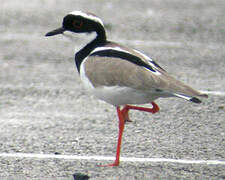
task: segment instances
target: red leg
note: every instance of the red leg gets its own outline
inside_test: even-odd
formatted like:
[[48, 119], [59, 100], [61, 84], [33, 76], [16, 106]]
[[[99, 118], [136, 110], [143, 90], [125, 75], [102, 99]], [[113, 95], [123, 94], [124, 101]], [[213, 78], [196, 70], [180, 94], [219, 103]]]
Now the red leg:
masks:
[[119, 166], [120, 160], [120, 152], [122, 140], [122, 138], [124, 127], [126, 121], [130, 121], [128, 114], [128, 112], [130, 109], [143, 111], [148, 112], [155, 113], [159, 111], [159, 108], [157, 104], [153, 102], [152, 101], [153, 108], [138, 107], [136, 106], [126, 105], [121, 111], [119, 105], [117, 108], [117, 112], [119, 120], [119, 133], [118, 137], [117, 146], [116, 158], [114, 162], [115, 163], [104, 165], [98, 165], [101, 167], [118, 166]]
[[100, 167], [116, 166], [119, 166], [120, 160], [120, 152], [122, 140], [122, 138], [125, 122], [124, 117], [121, 110], [120, 109], [119, 105], [117, 108], [117, 112], [119, 120], [119, 132], [117, 146], [116, 158], [114, 162], [114, 163], [106, 165], [100, 165]]
[[157, 104], [153, 102], [152, 103], [153, 107], [151, 108], [140, 107], [136, 106], [126, 105], [126, 108], [128, 108], [127, 112], [128, 114], [129, 109], [143, 111], [153, 113], [153, 114], [159, 111], [159, 108]]

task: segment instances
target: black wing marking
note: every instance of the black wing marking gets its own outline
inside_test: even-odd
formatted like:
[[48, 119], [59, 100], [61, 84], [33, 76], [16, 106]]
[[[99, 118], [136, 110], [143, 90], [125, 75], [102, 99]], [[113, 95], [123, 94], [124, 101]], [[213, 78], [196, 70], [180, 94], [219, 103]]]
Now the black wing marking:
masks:
[[164, 71], [166, 70], [162, 68], [159, 64], [152, 60], [151, 59], [150, 63], [154, 64], [156, 67]]
[[[95, 56], [108, 57], [112, 57], [119, 58], [125, 60], [126, 60], [140, 66], [144, 67], [153, 72], [157, 72], [151, 65], [145, 62], [140, 58], [136, 56], [129, 53], [124, 52], [122, 51], [110, 49], [106, 49], [108, 50], [103, 50], [95, 52], [89, 55], [91, 56]], [[154, 62], [153, 64], [157, 67], [158, 67], [162, 68], [159, 65]], [[151, 60], [150, 62], [152, 63]]]

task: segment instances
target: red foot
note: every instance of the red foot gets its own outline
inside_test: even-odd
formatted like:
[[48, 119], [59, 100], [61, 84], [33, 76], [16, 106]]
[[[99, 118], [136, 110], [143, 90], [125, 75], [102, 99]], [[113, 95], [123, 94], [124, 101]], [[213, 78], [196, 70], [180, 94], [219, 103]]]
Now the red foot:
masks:
[[153, 113], [153, 114], [159, 111], [159, 108], [157, 104], [153, 102], [152, 103], [153, 107], [151, 108], [140, 107], [136, 106], [127, 105], [124, 107], [128, 108], [128, 111], [130, 109], [142, 111]]
[[125, 121], [126, 122], [132, 122], [129, 117], [129, 114], [128, 113], [130, 109], [142, 111], [153, 113], [153, 114], [159, 111], [159, 109], [158, 105], [154, 102], [152, 102], [153, 107], [151, 108], [140, 107], [136, 106], [126, 105], [124, 107], [121, 111], [122, 114]]
[[128, 110], [129, 112], [129, 108], [126, 104], [123, 109], [122, 108], [121, 112], [126, 123], [127, 122], [132, 122], [132, 121], [129, 117]]
[[115, 161], [114, 163], [110, 164], [102, 165], [98, 165], [98, 167], [114, 167], [119, 166], [119, 161]]

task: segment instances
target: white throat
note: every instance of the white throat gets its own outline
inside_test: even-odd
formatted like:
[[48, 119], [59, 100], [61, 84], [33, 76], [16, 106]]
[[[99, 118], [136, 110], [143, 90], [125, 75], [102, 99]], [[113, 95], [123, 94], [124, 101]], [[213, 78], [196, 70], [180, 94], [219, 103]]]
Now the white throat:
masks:
[[88, 42], [92, 41], [96, 36], [96, 33], [81, 33], [78, 35], [75, 33], [69, 31], [65, 31], [62, 35], [68, 40], [72, 42], [73, 42], [74, 46], [75, 44], [75, 48], [74, 52], [76, 53], [84, 47], [87, 43]]

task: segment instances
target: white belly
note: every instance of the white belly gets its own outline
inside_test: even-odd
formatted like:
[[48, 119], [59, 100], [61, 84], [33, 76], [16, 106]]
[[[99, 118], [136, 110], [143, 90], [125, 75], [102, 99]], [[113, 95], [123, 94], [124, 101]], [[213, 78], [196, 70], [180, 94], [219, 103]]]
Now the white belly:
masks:
[[118, 86], [108, 87], [105, 86], [103, 87], [96, 88], [90, 91], [94, 96], [106, 102], [116, 106], [118, 105], [133, 104], [140, 104], [151, 103], [154, 99], [155, 101], [156, 97], [149, 94], [144, 93], [140, 91], [126, 87], [120, 87]]

